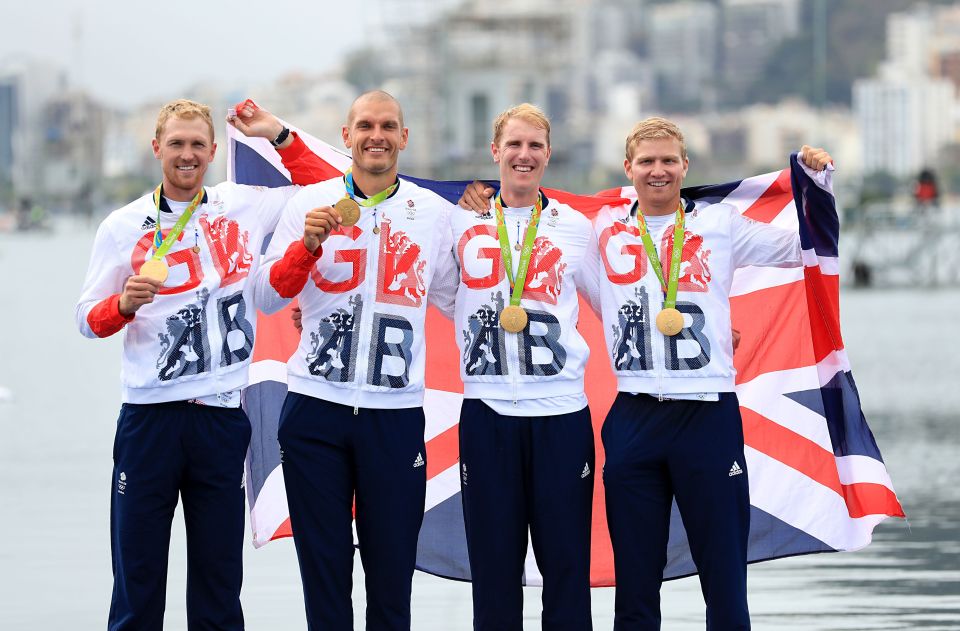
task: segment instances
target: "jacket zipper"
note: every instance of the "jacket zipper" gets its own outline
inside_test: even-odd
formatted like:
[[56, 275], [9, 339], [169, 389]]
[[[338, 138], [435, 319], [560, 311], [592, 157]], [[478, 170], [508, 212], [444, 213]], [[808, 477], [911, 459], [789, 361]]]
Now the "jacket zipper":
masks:
[[[378, 267], [378, 260], [380, 255], [379, 242], [379, 235], [375, 234], [372, 225], [366, 232], [368, 240], [374, 240], [374, 255], [368, 257], [363, 285], [366, 289], [360, 293], [365, 301], [360, 323], [361, 337], [358, 341], [358, 349], [365, 349], [369, 346], [372, 333], [369, 326], [364, 326], [365, 321], [370, 317], [373, 302], [370, 295], [371, 289], [377, 282], [375, 271]], [[353, 411], [354, 417], [359, 415], [359, 404], [366, 376], [366, 362], [361, 361], [357, 368], [356, 394], [355, 394]], [[367, 334], [367, 339], [363, 339], [363, 334]], [[362, 354], [358, 351], [358, 356]], [[370, 251], [368, 246], [367, 251]]]

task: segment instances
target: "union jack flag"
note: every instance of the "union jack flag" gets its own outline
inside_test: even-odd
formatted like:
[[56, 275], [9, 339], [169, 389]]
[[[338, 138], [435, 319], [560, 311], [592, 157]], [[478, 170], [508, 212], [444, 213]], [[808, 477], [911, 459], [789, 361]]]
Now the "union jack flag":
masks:
[[[830, 185], [809, 179], [792, 155], [790, 168], [732, 183], [684, 189], [684, 197], [700, 205], [723, 201], [737, 207], [746, 217], [799, 230], [804, 260], [803, 268], [743, 268], [736, 273], [731, 293], [732, 325], [743, 334], [736, 354], [737, 388], [743, 420], [752, 509], [748, 559], [752, 562], [809, 553], [854, 550], [870, 544], [874, 527], [887, 517], [904, 515], [873, 436], [864, 418], [839, 329], [838, 216]], [[440, 576], [470, 580], [461, 506], [457, 427], [462, 390], [452, 324], [431, 306], [426, 323], [428, 352], [425, 399], [428, 485], [418, 552], [418, 569]], [[247, 490], [255, 547], [291, 535], [277, 439], [277, 425], [286, 387], [286, 361], [295, 351], [299, 337], [286, 310], [271, 316], [259, 314], [254, 356], [243, 404], [254, 428], [247, 461]], [[617, 391], [600, 323], [583, 304], [578, 327], [593, 350], [587, 369], [587, 391], [594, 420], [598, 468], [604, 463], [599, 429]], [[268, 187], [289, 185], [292, 178], [266, 140], [246, 138], [228, 126], [228, 168], [231, 181]], [[594, 586], [614, 585], [613, 559], [606, 526], [601, 476], [596, 476], [591, 581]], [[665, 579], [696, 573], [678, 511], [674, 505]], [[547, 188], [547, 194], [591, 216], [602, 206], [630, 203], [635, 193], [626, 186], [585, 197]], [[337, 177], [350, 165], [350, 156], [302, 132], [297, 132], [328, 167], [324, 177]], [[467, 182], [439, 182], [403, 176], [455, 204]], [[527, 557], [523, 583], [537, 586], [541, 579], [532, 550]]]

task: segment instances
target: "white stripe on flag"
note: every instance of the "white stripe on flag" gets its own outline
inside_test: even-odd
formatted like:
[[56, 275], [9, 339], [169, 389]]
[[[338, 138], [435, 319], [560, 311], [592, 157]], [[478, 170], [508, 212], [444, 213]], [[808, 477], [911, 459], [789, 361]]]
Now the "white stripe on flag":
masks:
[[425, 434], [425, 441], [427, 442], [456, 425], [459, 421], [460, 409], [463, 398], [461, 394], [441, 390], [426, 388], [423, 405], [426, 419]]
[[884, 463], [869, 456], [851, 455], [836, 458], [838, 472], [841, 483], [846, 485], [858, 483], [870, 483], [882, 485], [893, 491], [892, 481], [885, 467]]
[[745, 452], [748, 468], [751, 504], [792, 526], [805, 532], [837, 550], [857, 550], [871, 543], [873, 527], [884, 519], [885, 515], [870, 515], [859, 518], [851, 518], [844, 499], [835, 491], [818, 483], [795, 469], [746, 445]]
[[425, 511], [428, 511], [456, 494], [460, 492], [459, 461], [457, 463], [431, 478], [427, 482], [425, 506]]
[[846, 372], [850, 370], [849, 361], [845, 349], [833, 351], [823, 359], [818, 362], [817, 366], [819, 386], [823, 386], [828, 383], [836, 376], [838, 372]]
[[772, 287], [785, 285], [802, 281], [804, 277], [802, 267], [785, 268], [763, 267], [755, 267], [751, 266], [738, 269], [734, 275], [729, 297], [744, 295]]
[[262, 360], [250, 364], [248, 373], [249, 385], [252, 385], [266, 381], [272, 381], [285, 384], [287, 375], [287, 367], [286, 363], [274, 360]]
[[256, 548], [261, 547], [269, 542], [278, 529], [289, 516], [282, 470], [282, 466], [277, 466], [268, 476], [255, 501], [250, 510], [251, 527], [254, 539], [253, 543]]
[[769, 173], [744, 179], [736, 189], [722, 201], [736, 208], [741, 215], [754, 204], [757, 200], [770, 186], [774, 182], [779, 178], [780, 172]]
[[803, 368], [765, 373], [746, 383], [737, 385], [737, 395], [741, 405], [815, 443], [828, 452], [833, 453], [832, 443], [827, 425], [822, 415], [783, 395], [776, 396], [772, 393], [786, 393], [820, 389], [817, 370], [811, 366]]

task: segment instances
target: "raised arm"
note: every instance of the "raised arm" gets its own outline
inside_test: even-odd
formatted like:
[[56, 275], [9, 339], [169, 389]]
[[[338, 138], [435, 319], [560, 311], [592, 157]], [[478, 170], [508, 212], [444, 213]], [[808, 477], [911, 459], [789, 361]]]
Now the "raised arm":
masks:
[[250, 99], [237, 104], [228, 112], [227, 122], [248, 137], [258, 137], [267, 139], [276, 149], [284, 166], [291, 174], [292, 183], [298, 185], [310, 185], [336, 176], [340, 173], [309, 149], [297, 133], [286, 128], [276, 116], [259, 106]]

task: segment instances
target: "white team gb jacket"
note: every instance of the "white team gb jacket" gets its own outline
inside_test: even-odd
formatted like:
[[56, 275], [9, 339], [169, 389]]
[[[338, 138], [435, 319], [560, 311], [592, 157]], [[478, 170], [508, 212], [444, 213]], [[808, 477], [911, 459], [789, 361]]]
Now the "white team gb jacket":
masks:
[[[590, 221], [579, 212], [543, 195], [543, 207], [520, 304], [528, 314], [528, 326], [518, 333], [507, 333], [499, 324], [499, 313], [510, 303], [511, 289], [502, 259], [494, 210], [483, 215], [455, 208], [451, 221], [457, 269], [454, 324], [460, 353], [460, 365], [465, 398], [523, 400], [583, 394], [584, 372], [589, 350], [577, 327], [579, 309], [578, 289], [584, 290], [585, 260], [596, 255]], [[510, 241], [514, 275], [519, 265], [520, 252], [512, 248], [523, 240], [532, 211], [506, 208], [505, 225]], [[454, 301], [438, 297], [438, 303], [449, 305]], [[445, 282], [440, 284], [445, 292], [450, 285]]]
[[[132, 319], [121, 316], [116, 307], [126, 279], [138, 272], [145, 259], [153, 255], [152, 243], [158, 214], [150, 193], [112, 213], [99, 225], [83, 290], [76, 308], [76, 320], [81, 333], [88, 337], [106, 337], [125, 327], [122, 363], [122, 401], [133, 403], [154, 403], [193, 399], [234, 392], [246, 384], [256, 325], [256, 310], [252, 304], [253, 284], [246, 281], [257, 271], [263, 237], [274, 229], [283, 205], [298, 190], [293, 186], [273, 189], [224, 183], [205, 188], [204, 199], [165, 258], [170, 275], [152, 303], [141, 306]], [[161, 201], [160, 226], [164, 237], [181, 215], [171, 210]]]
[[450, 257], [449, 202], [402, 178], [395, 193], [375, 207], [362, 208], [359, 222], [353, 227], [340, 227], [324, 241], [318, 258], [306, 251], [302, 239], [306, 214], [313, 208], [333, 205], [346, 194], [343, 179], [339, 177], [306, 187], [287, 204], [256, 280], [258, 306], [266, 312], [276, 312], [297, 295], [302, 313], [302, 332], [299, 346], [286, 365], [289, 391], [353, 407], [378, 408], [421, 407], [424, 394], [425, 355], [424, 328], [429, 290], [441, 257]]
[[[665, 295], [643, 247], [635, 214], [637, 206], [604, 207], [593, 222], [600, 255], [593, 271], [601, 292], [605, 341], [620, 391], [656, 394], [675, 393], [726, 392], [735, 390], [729, 295], [735, 269], [746, 266], [795, 267], [802, 265], [798, 232], [744, 218], [732, 204], [720, 203], [696, 207], [686, 204], [685, 229], [676, 308], [684, 315], [684, 328], [674, 337], [663, 336], [654, 324]], [[667, 278], [674, 231], [674, 220], [651, 234]]]

